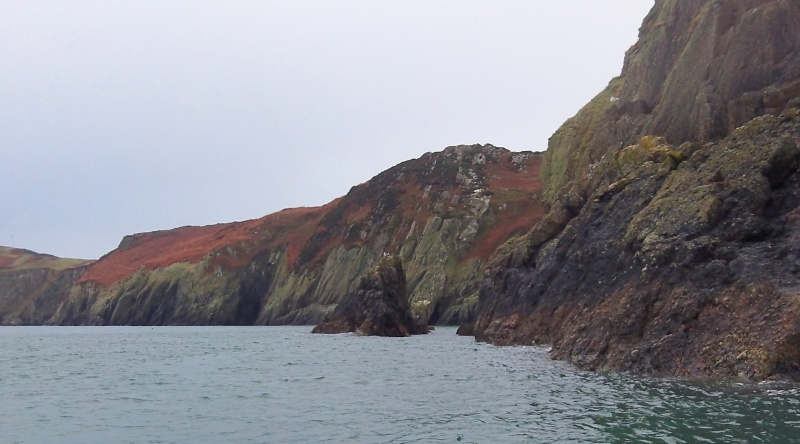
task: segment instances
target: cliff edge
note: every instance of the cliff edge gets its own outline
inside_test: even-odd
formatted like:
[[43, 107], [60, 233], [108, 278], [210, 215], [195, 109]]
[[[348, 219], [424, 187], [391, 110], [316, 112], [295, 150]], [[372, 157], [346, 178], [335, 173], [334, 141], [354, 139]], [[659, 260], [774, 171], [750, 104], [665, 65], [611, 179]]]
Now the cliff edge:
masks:
[[597, 185], [591, 173], [605, 154], [633, 144], [646, 135], [662, 136], [672, 144], [718, 140], [753, 118], [765, 114], [778, 114], [788, 106], [797, 106], [800, 93], [800, 21], [800, 3], [789, 0], [657, 0], [641, 26], [638, 42], [626, 52], [621, 75], [615, 79], [574, 117], [568, 120], [550, 139], [542, 170], [545, 199], [550, 205], [570, 194], [586, 198]]

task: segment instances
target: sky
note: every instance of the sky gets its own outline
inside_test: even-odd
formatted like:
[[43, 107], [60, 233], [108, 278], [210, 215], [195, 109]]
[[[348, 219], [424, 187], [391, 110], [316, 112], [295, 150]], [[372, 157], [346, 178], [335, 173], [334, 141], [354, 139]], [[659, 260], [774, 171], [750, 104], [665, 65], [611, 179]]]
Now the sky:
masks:
[[636, 42], [639, 27], [654, 0], [493, 1], [457, 0], [216, 1], [2, 0], [0, 14], [0, 244], [59, 256], [94, 259], [114, 249], [125, 234], [258, 218], [284, 208], [323, 205], [400, 162], [457, 144], [489, 143], [516, 151], [544, 151], [551, 134], [621, 72], [624, 52]]

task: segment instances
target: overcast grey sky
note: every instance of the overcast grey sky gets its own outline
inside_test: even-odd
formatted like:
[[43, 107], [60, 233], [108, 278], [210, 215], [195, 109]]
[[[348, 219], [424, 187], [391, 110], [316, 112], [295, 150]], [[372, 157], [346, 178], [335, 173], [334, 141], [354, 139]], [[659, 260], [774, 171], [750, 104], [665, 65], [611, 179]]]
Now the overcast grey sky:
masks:
[[124, 234], [256, 218], [287, 207], [322, 205], [397, 163], [456, 144], [489, 143], [515, 150], [544, 151], [549, 135], [620, 72], [625, 50], [635, 43], [639, 26], [654, 0], [492, 1], [354, 1], [147, 1], [3, 0], [0, 6], [0, 157], [2, 161], [0, 220], [0, 244], [68, 257], [96, 258], [115, 248]]

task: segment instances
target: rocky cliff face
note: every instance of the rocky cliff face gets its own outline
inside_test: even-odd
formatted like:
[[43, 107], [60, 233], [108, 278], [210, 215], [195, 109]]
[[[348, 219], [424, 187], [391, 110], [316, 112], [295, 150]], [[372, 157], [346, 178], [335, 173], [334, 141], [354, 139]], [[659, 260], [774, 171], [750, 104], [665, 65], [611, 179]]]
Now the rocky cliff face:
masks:
[[800, 93], [800, 23], [796, 20], [800, 12], [800, 3], [789, 0], [657, 0], [641, 27], [639, 41], [627, 51], [621, 75], [610, 82], [608, 87], [565, 124], [551, 137], [542, 174], [547, 202], [551, 204], [568, 193], [585, 199], [597, 185], [591, 173], [605, 154], [636, 143], [640, 138], [649, 135], [663, 136], [672, 144], [717, 140], [753, 118], [765, 114], [779, 114], [787, 105], [797, 106]]
[[35, 253], [28, 250], [0, 247], [0, 325], [40, 325], [51, 319], [58, 307], [67, 297], [70, 290], [90, 262], [81, 260], [56, 258], [52, 256]]
[[525, 236], [500, 248], [490, 261], [491, 269], [481, 288], [478, 320], [473, 327], [477, 339], [499, 344], [552, 343], [554, 357], [591, 369], [622, 370], [660, 374], [733, 376], [758, 380], [781, 377], [800, 378], [800, 273], [797, 263], [800, 177], [797, 172], [800, 155], [800, 98], [800, 3], [778, 0], [659, 0], [644, 21], [638, 43], [628, 51], [622, 75], [552, 136], [542, 170], [548, 214]]
[[384, 252], [401, 257], [405, 266], [410, 307], [416, 320], [423, 323], [454, 324], [472, 320], [477, 303], [477, 286], [490, 253], [510, 237], [523, 234], [543, 214], [538, 177], [541, 155], [530, 153], [513, 153], [490, 145], [455, 146], [402, 163], [351, 189], [347, 195], [323, 207], [286, 210], [257, 220], [204, 227], [186, 227], [160, 232], [137, 234], [124, 238], [119, 247], [89, 267], [53, 318], [53, 323], [86, 325], [155, 324], [317, 324], [346, 296], [357, 287], [360, 278]]

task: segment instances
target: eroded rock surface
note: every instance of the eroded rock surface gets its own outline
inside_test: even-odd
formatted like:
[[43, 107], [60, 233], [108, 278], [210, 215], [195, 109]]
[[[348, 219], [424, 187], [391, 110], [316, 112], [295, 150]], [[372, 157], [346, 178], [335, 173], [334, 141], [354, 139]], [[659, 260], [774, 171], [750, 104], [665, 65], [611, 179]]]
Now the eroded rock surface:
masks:
[[758, 380], [774, 377], [800, 378], [800, 223], [800, 175], [796, 172], [800, 156], [800, 120], [766, 116], [756, 119], [719, 142], [700, 145], [688, 143], [678, 147], [654, 144], [649, 139], [608, 157], [598, 171], [604, 176], [600, 186], [572, 220], [552, 239], [541, 243], [534, 231], [520, 247], [517, 260], [502, 254], [483, 287], [475, 333], [478, 339], [497, 344], [552, 343], [554, 357], [568, 360], [587, 369], [622, 370], [659, 374], [732, 376]]
[[569, 120], [551, 137], [542, 171], [545, 199], [550, 205], [569, 192], [587, 197], [597, 185], [591, 178], [591, 171], [606, 153], [634, 144], [645, 135], [664, 136], [669, 143], [678, 145], [688, 141], [705, 142], [721, 138], [753, 118], [765, 114], [779, 114], [788, 106], [797, 106], [800, 93], [800, 3], [790, 0], [658, 0], [642, 24], [638, 42], [627, 51], [621, 75], [610, 82], [607, 88]]

